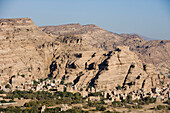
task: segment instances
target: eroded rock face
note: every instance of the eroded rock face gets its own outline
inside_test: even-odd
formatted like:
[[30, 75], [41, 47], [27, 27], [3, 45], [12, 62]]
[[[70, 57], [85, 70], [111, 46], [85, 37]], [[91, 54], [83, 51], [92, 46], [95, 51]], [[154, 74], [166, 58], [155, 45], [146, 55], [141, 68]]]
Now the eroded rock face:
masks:
[[115, 46], [116, 48], [116, 44], [124, 40], [125, 38], [120, 36], [117, 34], [112, 33], [105, 30], [95, 25], [91, 24], [87, 25], [75, 24], [70, 24], [66, 25], [52, 26], [44, 26], [40, 27], [43, 31], [49, 34], [51, 34], [55, 36], [66, 35], [73, 35], [77, 34], [81, 36], [83, 40], [86, 40], [86, 42], [94, 47], [101, 48], [105, 50], [112, 50]]
[[[50, 70], [51, 70], [49, 76], [64, 81], [63, 85], [64, 84], [70, 84], [70, 83], [78, 90], [84, 89], [89, 90], [89, 91], [93, 89], [96, 91], [101, 91], [112, 90], [116, 88], [118, 86], [128, 89], [129, 92], [133, 90], [138, 90], [142, 88], [147, 89], [145, 90], [150, 90], [150, 88], [156, 86], [151, 83], [156, 82], [150, 79], [157, 75], [152, 71], [154, 70], [154, 66], [144, 65], [135, 53], [131, 52], [128, 47], [124, 46], [117, 47], [115, 50], [111, 51], [105, 51], [94, 48], [89, 45], [83, 43], [77, 44], [71, 43], [73, 44], [67, 44], [65, 43], [60, 46], [54, 53], [54, 57], [52, 58]], [[74, 40], [75, 38], [76, 40], [80, 37], [76, 37], [72, 36], [74, 37], [69, 37]], [[65, 39], [65, 37], [61, 37], [60, 40]], [[70, 41], [68, 37], [66, 38]]]
[[[115, 87], [119, 86], [129, 91], [143, 88], [147, 90], [156, 85], [155, 81], [159, 78], [154, 72], [154, 66], [144, 65], [135, 53], [131, 52], [128, 47], [122, 46], [116, 48], [109, 51], [105, 51], [99, 48], [95, 48], [94, 45], [102, 40], [104, 35], [100, 36], [101, 32], [106, 32], [96, 26], [92, 25], [83, 26], [91, 31], [82, 31], [89, 34], [78, 35], [72, 34], [65, 32], [60, 33], [61, 36], [54, 35], [48, 35], [42, 31], [36, 26], [33, 23], [30, 18], [23, 18], [21, 19], [4, 19], [0, 20], [0, 30], [0, 64], [1, 84], [5, 84], [5, 82], [8, 82], [12, 75], [24, 74], [26, 80], [29, 79], [44, 78], [48, 76], [57, 79], [63, 84], [71, 83], [74, 88], [79, 91], [82, 89], [99, 91], [113, 90]], [[86, 36], [90, 34], [92, 39], [93, 35], [97, 35], [101, 37], [96, 41], [92, 42], [93, 44], [89, 44], [91, 40], [93, 40]], [[124, 38], [118, 38], [119, 36], [114, 34], [110, 34], [107, 32], [109, 37], [114, 35], [115, 41], [120, 41]], [[83, 28], [78, 24], [73, 27], [76, 28]], [[91, 27], [94, 27], [99, 30], [90, 29]], [[66, 29], [64, 26], [62, 29]], [[68, 29], [73, 29], [69, 27]]]
[[150, 64], [150, 63], [154, 65], [155, 66], [158, 73], [169, 74], [170, 68], [169, 70], [170, 65], [169, 60], [170, 62], [170, 46], [170, 42], [169, 40], [147, 41], [145, 40], [139, 36], [135, 34], [132, 35], [128, 34], [120, 34], [120, 35], [115, 33], [109, 32], [95, 25], [89, 25], [71, 24], [67, 24], [69, 25], [50, 26], [42, 26], [41, 29], [47, 33], [52, 34], [56, 36], [70, 34], [77, 34], [82, 36], [83, 40], [86, 40], [88, 44], [93, 46], [94, 47], [101, 48], [104, 50], [113, 50], [115, 47], [124, 45], [129, 47], [131, 51], [134, 51], [139, 56], [143, 63]]
[[160, 72], [164, 75], [168, 75], [170, 71], [170, 56], [170, 40], [160, 40], [146, 41], [142, 39], [141, 40], [139, 36], [132, 35], [128, 35], [122, 34], [120, 35], [124, 37], [128, 39], [127, 40], [123, 42], [123, 44], [130, 47], [130, 50], [134, 51], [139, 57], [142, 61], [148, 64], [153, 64], [158, 72], [159, 74]]
[[4, 79], [0, 82], [3, 84], [3, 81], [7, 82], [11, 76], [19, 74], [25, 74], [26, 78], [30, 75], [34, 78], [41, 77], [45, 77], [48, 72], [48, 63], [52, 50], [51, 46], [47, 47], [43, 47], [44, 44], [48, 45], [48, 44], [52, 39], [38, 28], [38, 27], [34, 25], [31, 19], [27, 18], [19, 18], [17, 19], [0, 19], [0, 70], [0, 74], [2, 79]]

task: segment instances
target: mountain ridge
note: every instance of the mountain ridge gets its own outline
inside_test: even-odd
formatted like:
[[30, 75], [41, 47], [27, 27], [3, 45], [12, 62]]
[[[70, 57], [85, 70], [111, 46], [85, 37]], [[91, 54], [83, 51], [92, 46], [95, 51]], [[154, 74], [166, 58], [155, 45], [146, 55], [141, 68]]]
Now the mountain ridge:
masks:
[[[104, 51], [102, 48], [107, 45], [99, 45], [95, 44], [103, 40], [103, 36], [110, 36], [114, 38], [115, 43], [124, 39], [124, 38], [104, 30], [95, 25], [91, 25], [81, 26], [78, 24], [75, 25], [71, 24], [66, 26], [52, 27], [53, 31], [61, 29], [57, 34], [46, 33], [40, 28], [35, 25], [34, 24], [31, 19], [27, 18], [21, 19], [8, 19], [4, 22], [0, 21], [1, 29], [0, 35], [4, 37], [0, 39], [1, 46], [0, 50], [1, 58], [1, 85], [7, 83], [14, 75], [18, 76], [24, 74], [26, 79], [36, 80], [47, 77], [52, 77], [59, 81], [59, 87], [62, 80], [64, 84], [72, 83], [74, 87], [76, 87], [78, 92], [83, 88], [91, 91], [98, 90], [103, 91], [107, 89], [110, 90], [114, 88], [118, 85], [125, 87], [125, 86], [131, 88], [128, 90], [138, 90], [144, 86], [142, 82], [138, 82], [138, 85], [132, 84], [130, 82], [136, 82], [136, 76], [142, 74], [141, 81], [145, 81], [147, 79], [151, 79], [152, 77], [156, 77], [156, 73], [153, 71], [155, 66], [150, 66], [148, 64], [147, 70], [148, 72], [146, 73], [141, 62], [134, 52], [129, 51], [129, 47], [118, 46], [111, 50]], [[149, 81], [145, 85], [145, 89], [153, 87]], [[96, 35], [98, 36], [98, 40], [97, 40], [91, 44], [89, 41], [94, 40]], [[64, 30], [69, 30], [72, 32], [67, 32]], [[112, 82], [116, 80], [116, 85]], [[58, 33], [60, 32], [60, 36]], [[110, 40], [113, 38], [109, 38]], [[48, 30], [49, 28], [45, 29]], [[79, 29], [76, 31], [74, 30]]]
[[[140, 58], [141, 58], [144, 63], [150, 63], [154, 64], [154, 65], [159, 68], [157, 70], [161, 71], [161, 73], [168, 74], [169, 70], [169, 69], [162, 68], [162, 65], [158, 65], [160, 64], [167, 65], [164, 67], [166, 67], [170, 66], [170, 63], [166, 64], [168, 58], [164, 58], [166, 59], [164, 62], [163, 60], [159, 62], [156, 60], [158, 56], [154, 55], [154, 58], [150, 59], [149, 54], [149, 53], [144, 52], [147, 46], [148, 48], [150, 43], [151, 44], [153, 43], [160, 47], [159, 42], [163, 41], [168, 43], [166, 47], [165, 45], [166, 50], [165, 50], [161, 48], [160, 51], [164, 50], [161, 56], [163, 56], [163, 58], [165, 53], [167, 55], [164, 57], [168, 56], [170, 55], [170, 51], [168, 51], [169, 45], [169, 41], [167, 40], [150, 40], [152, 41], [144, 40], [140, 35], [134, 34], [119, 34], [107, 31], [95, 25], [86, 25], [88, 26], [79, 24], [79, 27], [76, 27], [75, 29], [74, 25], [70, 27], [70, 23], [68, 27], [66, 23], [66, 25], [62, 25], [65, 29], [60, 28], [60, 24], [59, 26], [49, 26], [51, 27], [45, 26], [39, 28], [43, 29], [44, 27], [44, 30], [43, 31], [47, 33], [51, 33], [56, 36], [68, 34], [78, 34], [82, 36], [90, 44], [95, 47], [104, 49], [105, 50], [111, 50], [115, 48], [117, 46], [122, 45], [129, 46], [132, 51], [136, 52]], [[157, 47], [156, 49], [155, 47], [153, 51], [157, 51]], [[141, 56], [145, 56], [144, 58]], [[55, 29], [56, 27], [57, 29], [57, 30]], [[152, 61], [150, 62], [149, 60], [150, 60]], [[68, 28], [69, 26], [69, 29], [66, 28]]]

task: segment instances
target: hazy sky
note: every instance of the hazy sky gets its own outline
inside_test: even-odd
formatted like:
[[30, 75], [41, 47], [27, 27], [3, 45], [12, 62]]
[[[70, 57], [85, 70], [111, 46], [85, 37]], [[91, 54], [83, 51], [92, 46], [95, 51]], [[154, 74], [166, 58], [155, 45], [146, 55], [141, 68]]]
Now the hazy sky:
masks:
[[170, 0], [0, 0], [0, 18], [10, 18], [29, 17], [33, 20], [35, 24], [39, 26], [46, 25], [57, 25], [73, 23], [88, 24], [95, 24], [107, 30], [117, 33], [135, 33], [154, 39], [170, 39]]

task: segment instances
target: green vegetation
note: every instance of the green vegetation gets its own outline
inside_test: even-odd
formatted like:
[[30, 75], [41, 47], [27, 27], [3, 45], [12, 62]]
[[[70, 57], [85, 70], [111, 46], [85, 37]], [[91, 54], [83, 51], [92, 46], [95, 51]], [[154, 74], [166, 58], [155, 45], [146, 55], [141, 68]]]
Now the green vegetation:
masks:
[[[53, 106], [57, 104], [68, 104], [68, 105], [80, 103], [85, 103], [85, 99], [79, 94], [81, 93], [75, 93], [75, 94], [68, 92], [59, 92], [57, 91], [52, 94], [52, 93], [44, 91], [33, 92], [32, 90], [28, 91], [21, 91], [17, 90], [12, 92], [7, 93], [7, 96], [5, 98], [11, 99], [18, 98], [31, 99], [33, 100], [29, 102], [24, 104], [25, 109], [17, 108], [16, 107], [0, 108], [0, 112], [7, 112], [14, 113], [12, 112], [18, 113], [23, 112], [21, 113], [26, 113], [30, 112], [31, 113], [35, 113], [40, 112], [40, 108], [44, 105], [49, 106]], [[78, 112], [82, 113], [86, 113], [87, 112], [80, 110], [82, 109], [75, 109], [74, 107], [74, 109], [63, 112], [61, 113], [80, 113]], [[52, 109], [46, 109], [46, 111], [44, 112], [51, 113], [59, 113], [57, 112], [61, 109], [59, 108], [54, 108]], [[2, 103], [7, 103], [6, 101], [2, 101]], [[13, 102], [12, 100], [8, 102]]]
[[131, 109], [132, 108], [136, 109], [140, 109], [143, 107], [140, 105], [145, 105], [151, 103], [155, 103], [156, 101], [156, 99], [154, 98], [148, 97], [144, 97], [146, 98], [140, 99], [132, 100], [132, 96], [131, 95], [127, 95], [127, 99], [120, 101], [116, 101], [112, 102], [112, 106], [115, 107], [123, 107]]
[[105, 104], [104, 101], [88, 101], [87, 107], [94, 107], [101, 106]]
[[169, 80], [170, 79], [170, 75], [168, 75]]
[[10, 77], [13, 78], [17, 75], [13, 75], [13, 76]]
[[34, 87], [35, 86], [36, 86], [40, 83], [35, 80], [33, 82]]
[[[16, 98], [20, 99], [21, 98], [27, 99], [31, 99], [33, 100], [29, 102], [24, 104], [23, 108], [18, 107], [14, 107], [0, 108], [0, 112], [8, 112], [12, 113], [14, 112], [21, 113], [19, 112], [25, 113], [29, 113], [27, 112], [33, 113], [40, 112], [40, 108], [45, 105], [48, 107], [50, 106], [54, 106], [58, 104], [68, 104], [68, 105], [81, 103], [85, 109], [90, 109], [90, 107], [95, 107], [96, 109], [96, 111], [105, 111], [105, 113], [111, 113], [110, 111], [106, 111], [106, 109], [104, 99], [101, 93], [102, 92], [98, 92], [89, 94], [89, 96], [100, 96], [102, 100], [98, 101], [89, 101], [86, 103], [85, 98], [82, 97], [80, 93], [76, 93], [74, 94], [70, 92], [65, 92], [53, 91], [52, 93], [47, 91], [43, 91], [33, 92], [32, 90], [28, 91], [22, 91], [16, 90], [16, 91], [5, 93], [8, 95], [4, 98], [11, 99], [9, 102], [14, 102], [13, 99]], [[140, 105], [143, 105], [156, 102], [156, 100], [155, 98], [147, 97], [140, 99], [132, 100], [132, 96], [131, 95], [127, 95], [127, 98], [121, 101], [114, 101], [110, 107], [122, 107], [132, 109], [140, 109], [143, 107]], [[45, 113], [59, 113], [57, 112], [65, 113], [85, 113], [88, 111], [83, 111], [80, 107], [76, 107], [72, 109], [65, 111], [63, 111], [61, 112], [61, 108], [57, 107], [58, 108], [47, 108], [45, 111]], [[157, 110], [165, 109], [169, 109], [170, 107], [168, 106], [164, 106], [160, 105], [155, 108]], [[3, 103], [8, 103], [8, 101], [1, 100], [0, 102]], [[170, 104], [170, 100], [169, 99], [166, 103]], [[3, 91], [0, 93], [4, 93]]]
[[49, 92], [43, 91], [34, 92], [30, 90], [31, 91], [23, 91], [15, 90], [17, 91], [7, 93], [7, 94], [6, 98], [9, 99], [19, 98], [30, 99], [36, 99], [39, 101], [33, 102], [35, 101], [28, 103], [27, 102], [25, 106], [29, 106], [29, 107], [33, 106], [37, 106], [35, 105], [36, 103], [38, 107], [40, 105], [44, 105], [49, 106], [59, 104], [69, 104], [80, 103], [84, 103], [85, 101], [81, 95], [79, 94], [81, 93], [75, 93], [75, 94], [68, 92], [59, 92], [57, 91], [53, 94]]
[[132, 96], [131, 95], [127, 95], [127, 103], [132, 103]]
[[72, 82], [68, 82], [70, 83], [65, 84], [65, 86], [69, 86], [73, 85]]
[[25, 78], [25, 75], [23, 74], [22, 73], [21, 77]]
[[115, 107], [121, 107], [125, 104], [123, 102], [119, 101], [114, 101], [113, 103], [112, 101], [112, 106]]
[[[1, 113], [2, 112], [9, 113], [40, 113], [41, 112], [40, 109], [42, 107], [39, 107], [39, 108], [35, 106], [35, 107], [23, 109], [20, 107], [15, 107], [9, 106], [11, 107], [4, 108], [0, 108]], [[56, 108], [52, 108], [48, 109], [50, 108], [45, 109], [44, 113], [88, 113], [88, 111], [84, 111], [80, 109], [77, 109], [73, 108], [75, 109], [70, 109], [66, 111], [61, 111], [61, 108], [57, 107]]]
[[45, 109], [45, 111], [43, 112], [48, 113], [57, 113], [61, 111], [61, 108], [57, 107], [55, 108], [48, 109], [50, 108]]
[[159, 105], [154, 109], [161, 110], [170, 110], [170, 106], [160, 105]]
[[70, 109], [66, 111], [62, 111], [61, 113], [90, 113], [88, 111], [84, 111], [80, 109]]
[[117, 90], [121, 90], [122, 88], [119, 84], [116, 88]]
[[39, 79], [39, 80], [41, 84], [44, 80], [45, 79]]
[[11, 103], [16, 101], [10, 100], [11, 101], [0, 100], [0, 103]]
[[142, 99], [137, 99], [132, 102], [135, 102], [139, 104], [139, 105], [143, 105], [151, 103], [155, 103], [156, 102], [156, 98], [150, 97], [146, 97]]
[[5, 94], [5, 91], [1, 90], [0, 89], [0, 94]]
[[105, 111], [107, 109], [102, 105], [98, 105], [97, 107], [96, 105], [96, 110], [99, 111]]
[[19, 107], [14, 107], [10, 106], [6, 108], [0, 108], [1, 113], [2, 112], [9, 113], [38, 113], [41, 111], [39, 109], [35, 107], [27, 109], [22, 109]]
[[163, 105], [158, 105], [157, 108], [159, 110], [165, 109], [165, 106]]
[[144, 108], [140, 105], [131, 106], [135, 109], [140, 109]]
[[170, 104], [170, 100], [169, 98], [166, 102], [169, 106]]
[[65, 78], [63, 76], [60, 83], [60, 84], [64, 84], [64, 82]]
[[122, 113], [114, 110], [113, 112], [112, 112], [108, 110], [108, 111], [103, 112], [106, 113]]
[[4, 87], [7, 88], [11, 89], [11, 86], [8, 84]]
[[98, 96], [102, 97], [102, 96], [101, 92], [94, 92], [96, 93], [91, 93], [87, 96]]
[[157, 105], [157, 107], [155, 107], [155, 110], [168, 110], [169, 111], [170, 110], [170, 106], [164, 105]]

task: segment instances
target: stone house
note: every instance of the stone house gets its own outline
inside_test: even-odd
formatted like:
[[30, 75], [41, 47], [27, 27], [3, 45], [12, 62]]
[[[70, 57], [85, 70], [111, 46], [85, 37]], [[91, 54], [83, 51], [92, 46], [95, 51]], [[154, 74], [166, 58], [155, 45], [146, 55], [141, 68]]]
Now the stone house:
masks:
[[11, 80], [11, 85], [15, 88], [18, 86], [23, 86], [25, 83], [25, 78], [20, 76], [15, 76], [17, 77], [12, 77]]
[[63, 92], [65, 87], [64, 85], [60, 85], [57, 87], [57, 91], [59, 91]]
[[88, 97], [90, 101], [100, 101], [101, 100], [100, 96], [90, 96]]

